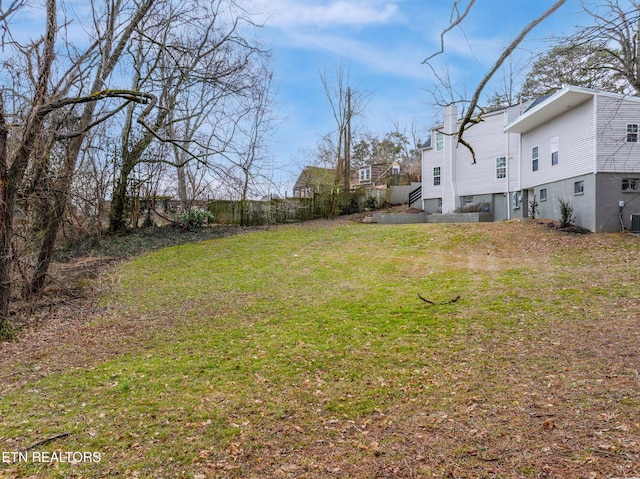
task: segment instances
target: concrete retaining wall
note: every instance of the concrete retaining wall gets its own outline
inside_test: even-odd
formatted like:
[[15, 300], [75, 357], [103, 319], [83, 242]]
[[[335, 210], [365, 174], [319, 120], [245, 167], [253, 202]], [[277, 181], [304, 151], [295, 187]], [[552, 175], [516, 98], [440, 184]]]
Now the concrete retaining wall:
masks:
[[405, 214], [373, 212], [373, 222], [383, 224], [404, 224], [427, 223], [459, 223], [482, 222], [489, 222], [493, 221], [493, 216], [489, 213], [462, 213], [440, 214], [425, 214], [427, 213]]

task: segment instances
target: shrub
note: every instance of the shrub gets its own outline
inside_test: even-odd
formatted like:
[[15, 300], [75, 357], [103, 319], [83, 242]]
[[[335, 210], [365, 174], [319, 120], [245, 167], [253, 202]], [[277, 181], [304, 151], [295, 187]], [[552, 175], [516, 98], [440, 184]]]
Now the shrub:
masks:
[[530, 202], [529, 200], [529, 212], [532, 219], [535, 219], [537, 214], [539, 213], [539, 209], [538, 208], [539, 204], [537, 200], [535, 194]]
[[571, 226], [575, 222], [575, 218], [573, 214], [573, 208], [570, 203], [570, 201], [566, 201], [559, 198], [560, 208], [560, 216], [561, 214], [560, 223], [560, 227], [566, 227]]
[[209, 211], [196, 207], [192, 207], [185, 211], [182, 215], [182, 220], [187, 228], [197, 228], [203, 226], [213, 219], [213, 215]]
[[368, 196], [365, 203], [367, 208], [371, 210], [376, 210], [378, 207], [378, 201], [376, 197], [374, 196]]

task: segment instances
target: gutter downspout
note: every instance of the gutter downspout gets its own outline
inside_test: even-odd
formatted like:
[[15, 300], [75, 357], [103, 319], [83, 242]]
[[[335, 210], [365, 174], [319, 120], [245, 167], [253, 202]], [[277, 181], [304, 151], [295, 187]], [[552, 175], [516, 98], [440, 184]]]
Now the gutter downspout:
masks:
[[[507, 131], [505, 136], [506, 138], [506, 178], [507, 182], [506, 201], [507, 220], [511, 219], [510, 202], [510, 165], [511, 161], [510, 154], [510, 146], [509, 137], [510, 133]], [[508, 108], [504, 113], [504, 123], [503, 128], [507, 126], [508, 120]]]
[[[426, 176], [425, 157], [425, 149], [421, 147], [421, 182], [420, 180], [421, 186], [421, 199], [420, 197], [421, 205], [421, 209], [424, 213], [425, 209], [425, 198], [424, 198], [426, 190], [426, 185], [425, 180]], [[430, 131], [430, 134], [433, 142], [433, 131]]]
[[[453, 105], [449, 105], [445, 111], [446, 120], [445, 123], [445, 139], [447, 140], [445, 143], [446, 152], [449, 162], [449, 182], [451, 193], [451, 201], [450, 205], [454, 205], [451, 211], [455, 211], [457, 202], [456, 199], [457, 171], [454, 172], [454, 142], [453, 135], [456, 130], [455, 127], [457, 123], [457, 108]], [[454, 179], [454, 173], [456, 178]]]

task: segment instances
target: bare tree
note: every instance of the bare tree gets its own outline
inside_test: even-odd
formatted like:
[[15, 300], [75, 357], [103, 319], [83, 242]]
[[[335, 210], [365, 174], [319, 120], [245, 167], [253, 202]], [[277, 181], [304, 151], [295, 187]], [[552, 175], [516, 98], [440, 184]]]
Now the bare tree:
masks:
[[336, 185], [340, 185], [346, 192], [350, 188], [350, 178], [351, 128], [353, 119], [362, 113], [370, 97], [365, 93], [352, 89], [350, 85], [350, 76], [348, 68], [342, 64], [337, 67], [334, 82], [329, 78], [326, 72], [320, 74], [321, 80], [326, 97], [330, 105], [336, 125], [336, 139], [333, 143], [335, 150]]
[[640, 2], [633, 0], [603, 0], [595, 4], [582, 1], [583, 10], [593, 21], [592, 25], [580, 29], [573, 35], [563, 41], [564, 46], [586, 54], [590, 59], [589, 69], [593, 75], [611, 77], [618, 81], [617, 85], [627, 93], [635, 95], [640, 95], [640, 43], [639, 39], [640, 21]]
[[[122, 231], [127, 227], [124, 215], [128, 178], [135, 165], [143, 161], [161, 161], [178, 168], [178, 191], [184, 203], [186, 184], [182, 168], [191, 161], [200, 161], [204, 167], [211, 164], [210, 158], [227, 150], [234, 136], [222, 134], [234, 130], [220, 126], [235, 122], [244, 112], [237, 107], [263, 81], [256, 68], [265, 52], [242, 36], [242, 27], [249, 22], [232, 2], [216, 2], [208, 4], [197, 0], [184, 1], [182, 9], [168, 8], [163, 21], [153, 18], [154, 25], [141, 25], [138, 31], [136, 48], [132, 53], [135, 72], [134, 89], [154, 91], [158, 101], [158, 107], [152, 120], [150, 115], [135, 128], [134, 117], [141, 118], [133, 105], [129, 108], [123, 132], [122, 164], [114, 193], [110, 223], [110, 231]], [[145, 157], [145, 150], [155, 140], [173, 143], [173, 156], [160, 159]], [[173, 28], [176, 22], [190, 26], [183, 29]]]
[[[110, 117], [113, 113], [109, 111], [97, 111], [97, 101], [101, 99], [120, 98], [132, 103], [148, 103], [153, 101], [153, 96], [134, 90], [113, 90], [104, 88], [105, 83], [112, 74], [137, 24], [151, 11], [155, 0], [142, 0], [132, 7], [125, 2], [118, 0], [111, 3], [106, 3], [104, 12], [94, 10], [94, 25], [100, 37], [74, 59], [60, 78], [51, 96], [59, 100], [49, 103], [47, 112], [66, 112], [64, 120], [53, 134], [55, 140], [66, 142], [64, 160], [54, 189], [55, 193], [47, 205], [45, 216], [47, 220], [40, 249], [31, 279], [24, 286], [24, 292], [26, 296], [37, 294], [43, 288], [56, 241], [62, 222], [77, 162], [88, 131]], [[86, 80], [92, 86], [84, 97], [58, 98], [76, 92], [82, 95], [82, 86]], [[74, 49], [66, 42], [64, 48]], [[51, 7], [55, 8], [55, 0]]]
[[[558, 0], [554, 5], [529, 23], [521, 32], [505, 49], [496, 60], [493, 65], [480, 81], [475, 90], [471, 98], [467, 100], [468, 104], [466, 111], [459, 126], [456, 134], [458, 142], [466, 147], [470, 152], [475, 164], [476, 158], [472, 145], [464, 140], [464, 134], [467, 129], [481, 121], [483, 111], [479, 106], [480, 98], [488, 83], [504, 63], [533, 29], [543, 21], [550, 16], [566, 3], [566, 0]], [[461, 14], [459, 13], [458, 6], [459, 1], [454, 1], [453, 5], [450, 25], [444, 29], [441, 35], [441, 49], [424, 60], [423, 63], [431, 66], [429, 62], [436, 56], [445, 53], [445, 35], [454, 28], [460, 25], [469, 12], [473, 5], [475, 0], [471, 0], [467, 5], [466, 10]]]
[[272, 95], [272, 73], [270, 65], [266, 64], [261, 75], [263, 81], [259, 88], [255, 88], [251, 97], [247, 99], [244, 116], [235, 124], [236, 135], [234, 134], [235, 141], [230, 152], [227, 156], [232, 165], [232, 170], [239, 170], [239, 177], [236, 182], [239, 190], [241, 209], [241, 225], [247, 224], [248, 201], [251, 190], [256, 188], [258, 180], [269, 181], [267, 177], [261, 176], [261, 169], [265, 164], [266, 143], [275, 121], [271, 108], [273, 100]]
[[[104, 89], [105, 81], [112, 72], [134, 24], [149, 11], [154, 0], [144, 0], [126, 9], [127, 21], [121, 24], [115, 21], [116, 16], [122, 20], [121, 3], [111, 2], [105, 13], [94, 17], [94, 24], [105, 28], [82, 50], [60, 45], [56, 0], [46, 0], [46, 22], [44, 35], [35, 41], [21, 43], [13, 37], [11, 20], [26, 3], [14, 2], [5, 10], [0, 4], [0, 18], [4, 24], [3, 44], [5, 54], [13, 60], [3, 63], [6, 68], [0, 95], [0, 331], [6, 334], [9, 328], [8, 317], [12, 291], [14, 265], [20, 264], [19, 252], [13, 249], [15, 218], [20, 202], [27, 201], [20, 196], [22, 191], [37, 191], [39, 178], [43, 179], [41, 192], [54, 183], [50, 173], [54, 165], [58, 172], [54, 193], [44, 204], [44, 231], [33, 273], [24, 288], [26, 293], [38, 291], [43, 285], [62, 217], [80, 148], [88, 131], [108, 117], [95, 114], [98, 102], [114, 99], [124, 102], [147, 102], [152, 99], [139, 92], [115, 89]], [[61, 148], [55, 148], [64, 153], [55, 164], [51, 163], [54, 146], [59, 141], [69, 141]], [[90, 77], [95, 78], [87, 92], [83, 87]], [[59, 48], [66, 55], [56, 55]]]

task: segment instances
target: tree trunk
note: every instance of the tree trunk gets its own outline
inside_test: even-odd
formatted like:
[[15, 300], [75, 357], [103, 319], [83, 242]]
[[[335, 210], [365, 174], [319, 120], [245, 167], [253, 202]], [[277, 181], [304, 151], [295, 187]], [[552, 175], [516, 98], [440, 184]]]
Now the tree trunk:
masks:
[[13, 232], [13, 198], [15, 198], [15, 193], [9, 189], [6, 179], [3, 177], [0, 181], [0, 339], [4, 339], [10, 335], [8, 317], [12, 286], [12, 259], [13, 255], [12, 250], [11, 243]]
[[178, 166], [177, 169], [177, 180], [178, 184], [177, 189], [178, 197], [183, 212], [187, 211], [189, 207], [189, 201], [187, 191], [185, 168], [184, 166]]
[[12, 286], [13, 253], [12, 249], [13, 229], [13, 220], [19, 187], [23, 179], [30, 158], [33, 152], [38, 135], [42, 132], [46, 112], [41, 111], [41, 107], [46, 102], [48, 85], [51, 75], [57, 26], [56, 5], [56, 0], [47, 0], [46, 5], [47, 26], [34, 96], [28, 118], [18, 147], [10, 160], [8, 154], [8, 129], [7, 120], [4, 113], [4, 102], [0, 92], [0, 335], [5, 338], [10, 334], [9, 327], [9, 310]]
[[123, 160], [123, 163], [118, 181], [115, 189], [113, 195], [110, 214], [109, 231], [112, 233], [122, 233], [126, 232], [127, 222], [125, 218], [126, 205], [127, 201], [127, 184], [130, 173], [133, 169], [133, 165], [127, 164]]

